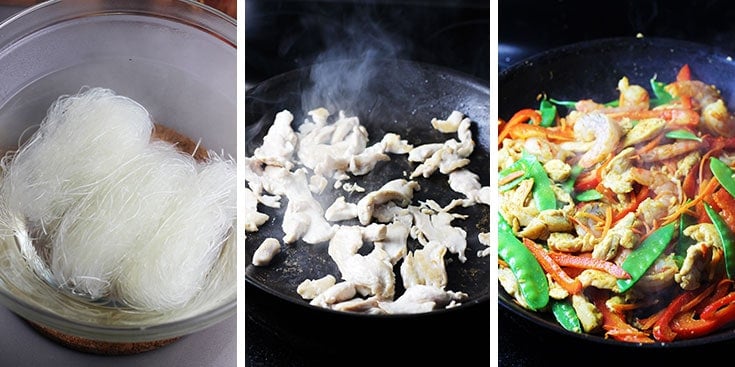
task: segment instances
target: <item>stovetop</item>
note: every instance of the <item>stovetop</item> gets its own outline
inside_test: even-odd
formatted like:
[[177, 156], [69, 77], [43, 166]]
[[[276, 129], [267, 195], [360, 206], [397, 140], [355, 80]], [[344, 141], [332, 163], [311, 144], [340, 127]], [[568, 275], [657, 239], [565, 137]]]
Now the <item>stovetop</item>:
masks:
[[[668, 0], [652, 1], [637, 0], [591, 2], [575, 0], [563, 0], [540, 2], [525, 0], [501, 0], [498, 4], [498, 60], [500, 72], [523, 59], [544, 51], [569, 44], [601, 38], [616, 37], [634, 37], [639, 34], [645, 37], [664, 37], [706, 44], [735, 52], [735, 24], [732, 20], [735, 13], [735, 4], [721, 0], [699, 1]], [[693, 349], [623, 347], [586, 341], [580, 338], [560, 334], [539, 326], [500, 307], [498, 318], [498, 366], [524, 367], [592, 364], [607, 360], [636, 365], [644, 365], [690, 357]], [[727, 355], [735, 345], [732, 341], [697, 347], [695, 353], [704, 356]]]
[[[245, 80], [247, 88], [279, 74], [320, 62], [359, 57], [398, 58], [446, 67], [489, 82], [490, 21], [488, 0], [460, 0], [450, 2], [435, 0], [379, 1], [283, 1], [247, 0], [245, 12]], [[288, 326], [289, 322], [301, 322], [312, 315], [296, 316], [290, 313], [294, 305], [283, 304], [268, 294], [248, 284], [245, 296], [245, 357], [247, 366], [319, 366], [358, 363], [362, 361], [391, 362], [385, 357], [393, 355], [413, 356], [413, 362], [436, 362], [455, 355], [459, 362], [470, 357], [484, 366], [489, 365], [489, 305], [472, 308], [459, 316], [451, 315], [434, 325], [420, 325], [408, 318], [399, 324], [410, 332], [372, 327], [378, 333], [374, 342], [367, 343], [363, 335], [347, 343], [348, 335], [335, 335], [330, 339], [327, 331], [294, 330]], [[327, 340], [323, 345], [314, 347], [315, 333]], [[280, 311], [290, 314], [278, 317]], [[354, 330], [354, 334], [360, 334], [362, 330]], [[412, 335], [403, 339], [398, 335]]]
[[490, 44], [489, 39], [489, 2], [485, 0], [459, 0], [450, 2], [435, 0], [397, 1], [279, 1], [247, 0], [245, 11], [245, 48], [246, 84], [251, 85], [281, 73], [322, 61], [358, 57], [397, 57], [449, 67], [489, 81], [490, 70], [489, 63]]

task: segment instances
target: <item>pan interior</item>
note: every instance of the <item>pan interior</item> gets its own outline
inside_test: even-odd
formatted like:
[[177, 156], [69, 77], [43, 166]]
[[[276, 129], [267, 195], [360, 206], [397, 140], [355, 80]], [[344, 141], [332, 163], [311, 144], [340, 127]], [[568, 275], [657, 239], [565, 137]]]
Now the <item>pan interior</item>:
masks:
[[[306, 117], [306, 111], [325, 106], [333, 115], [342, 110], [348, 116], [357, 116], [368, 132], [370, 146], [389, 132], [397, 133], [414, 145], [432, 142], [443, 142], [453, 136], [433, 130], [430, 123], [432, 118], [445, 118], [454, 110], [460, 110], [473, 121], [472, 132], [476, 145], [468, 168], [479, 176], [483, 186], [489, 185], [489, 91], [486, 83], [454, 71], [434, 66], [399, 60], [381, 60], [374, 65], [379, 72], [372, 74], [357, 86], [343, 85], [336, 79], [338, 90], [331, 90], [319, 81], [312, 81], [313, 68], [298, 69], [263, 82], [246, 93], [246, 119], [245, 154], [250, 157], [262, 141], [277, 112], [287, 109], [295, 116], [292, 127], [296, 130]], [[295, 292], [297, 287], [304, 279], [315, 279], [331, 274], [340, 279], [338, 268], [327, 253], [327, 243], [309, 245], [301, 241], [288, 245], [282, 245], [282, 251], [266, 268], [251, 265], [252, 254], [261, 242], [268, 237], [282, 238], [281, 219], [285, 209], [285, 198], [280, 209], [260, 207], [270, 218], [258, 231], [246, 234], [246, 280], [256, 286], [277, 297], [302, 305], [312, 307]], [[487, 205], [475, 205], [458, 211], [468, 216], [463, 220], [455, 220], [452, 224], [462, 226], [467, 232], [467, 260], [464, 264], [448, 252], [444, 259], [451, 258], [447, 265], [449, 284], [444, 289], [468, 293], [469, 299], [463, 304], [474, 304], [488, 301], [489, 289], [489, 258], [475, 255], [485, 247], [476, 237], [481, 232], [487, 232], [489, 227], [489, 214]], [[363, 193], [334, 190], [330, 193], [320, 195], [322, 203], [330, 203], [342, 194], [348, 202], [357, 202], [359, 198], [394, 178], [402, 178], [414, 168], [404, 157], [391, 155], [391, 160], [379, 163], [371, 173], [349, 180], [365, 188]], [[437, 173], [428, 179], [417, 179], [422, 188], [415, 193], [414, 202], [432, 199], [443, 205], [462, 196], [449, 189], [446, 176]], [[349, 78], [349, 72], [365, 66], [356, 60], [330, 63], [329, 69], [345, 72], [344, 77]], [[396, 277], [396, 295], [401, 294], [399, 272]], [[359, 252], [364, 254], [373, 247], [367, 242]], [[344, 221], [338, 224], [350, 225], [358, 222]], [[412, 251], [417, 244], [408, 244]]]
[[[625, 38], [601, 39], [568, 45], [539, 54], [513, 65], [499, 74], [499, 102], [498, 106], [499, 118], [508, 120], [516, 110], [538, 107], [537, 95], [543, 94], [558, 100], [573, 101], [584, 99], [592, 99], [599, 102], [606, 102], [618, 98], [617, 84], [621, 77], [627, 76], [632, 84], [644, 86], [650, 91], [649, 81], [653, 77], [664, 83], [674, 81], [677, 73], [683, 65], [688, 64], [692, 73], [692, 77], [717, 86], [721, 91], [724, 101], [731, 109], [735, 104], [734, 94], [735, 84], [724, 82], [735, 79], [735, 65], [728, 54], [714, 47], [679, 40], [660, 38]], [[731, 339], [735, 336], [730, 328], [701, 338], [665, 343], [637, 344], [620, 342], [600, 335], [572, 333], [562, 328], [549, 313], [531, 312], [517, 305], [510, 296], [500, 286], [498, 301], [502, 308], [538, 325], [569, 336], [593, 342], [622, 346], [632, 346], [649, 348], [694, 346]]]

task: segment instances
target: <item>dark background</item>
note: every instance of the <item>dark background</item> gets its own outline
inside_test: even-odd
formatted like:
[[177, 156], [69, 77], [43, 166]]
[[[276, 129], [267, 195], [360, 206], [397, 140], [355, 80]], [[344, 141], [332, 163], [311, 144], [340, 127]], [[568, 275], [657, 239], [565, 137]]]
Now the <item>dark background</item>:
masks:
[[[523, 59], [550, 49], [578, 42], [611, 37], [634, 37], [639, 33], [646, 37], [663, 37], [696, 42], [735, 52], [735, 3], [727, 1], [573, 1], [522, 1], [500, 0], [498, 4], [498, 51], [500, 72]], [[729, 355], [735, 346], [734, 342], [722, 342], [711, 345], [686, 348], [657, 348], [623, 347], [603, 344], [572, 336], [559, 334], [535, 324], [500, 307], [498, 325], [499, 366], [562, 366], [621, 364], [629, 366], [657, 365], [663, 363], [678, 365], [696, 358], [715, 358]]]
[[[437, 0], [395, 1], [287, 1], [245, 0], [245, 80], [247, 89], [274, 76], [319, 62], [358, 57], [396, 58], [427, 63], [450, 68], [481, 80], [490, 81], [490, 5], [488, 0], [441, 1]], [[345, 318], [324, 318], [312, 312], [295, 309], [293, 304], [286, 303], [247, 283], [245, 295], [245, 354], [247, 367], [262, 366], [393, 365], [410, 360], [410, 365], [440, 365], [489, 366], [490, 321], [488, 305], [472, 308], [427, 322], [417, 318], [408, 318], [367, 325], [364, 321]], [[354, 325], [348, 334], [330, 334], [330, 330], [342, 329], [339, 319]], [[365, 335], [368, 330], [376, 333], [371, 338]]]

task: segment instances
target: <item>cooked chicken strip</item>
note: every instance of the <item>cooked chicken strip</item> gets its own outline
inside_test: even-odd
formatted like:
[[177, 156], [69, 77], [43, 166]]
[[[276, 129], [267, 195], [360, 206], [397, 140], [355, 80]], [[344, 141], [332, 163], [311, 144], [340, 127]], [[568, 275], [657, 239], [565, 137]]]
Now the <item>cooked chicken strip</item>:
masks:
[[478, 250], [477, 255], [478, 257], [482, 257], [489, 256], [491, 248], [489, 247], [491, 246], [490, 239], [490, 233], [488, 232], [483, 232], [478, 234], [478, 241], [482, 244], [486, 246], [486, 248], [482, 250]]
[[421, 313], [430, 311], [434, 309], [448, 306], [453, 301], [463, 301], [469, 296], [465, 293], [461, 292], [446, 291], [438, 287], [423, 285], [417, 285], [406, 289], [405, 293], [393, 301], [383, 302], [379, 302], [379, 306], [390, 314], [400, 314]]
[[417, 285], [427, 285], [442, 288], [446, 285], [448, 280], [445, 265], [444, 258], [447, 248], [438, 242], [430, 242], [422, 248], [408, 253], [405, 257], [400, 269], [404, 287], [407, 288]]
[[372, 251], [367, 255], [355, 254], [343, 260], [339, 268], [343, 279], [353, 284], [358, 293], [364, 296], [370, 296], [375, 295], [381, 300], [393, 299], [395, 292], [395, 276], [391, 262], [387, 253], [378, 247], [374, 247]]
[[414, 148], [409, 152], [408, 159], [411, 162], [423, 162], [430, 157], [436, 152], [444, 147], [444, 143], [427, 143]]
[[345, 267], [345, 261], [354, 255], [356, 255], [358, 251], [363, 245], [363, 231], [361, 227], [357, 226], [338, 226], [329, 242], [328, 249], [328, 253], [338, 266], [340, 268]]
[[257, 231], [259, 227], [269, 219], [268, 215], [258, 212], [257, 206], [258, 202], [258, 198], [249, 188], [245, 188], [244, 191], [245, 219], [244, 217], [245, 225], [245, 231], [249, 232], [253, 232]]
[[264, 138], [261, 146], [255, 149], [253, 156], [260, 161], [270, 165], [275, 165], [284, 167], [290, 170], [293, 166], [291, 159], [293, 153], [296, 147], [298, 138], [290, 126], [294, 116], [286, 109], [276, 114], [275, 119]]
[[420, 185], [414, 181], [408, 181], [404, 179], [395, 179], [382, 186], [379, 190], [371, 192], [366, 195], [357, 203], [358, 215], [358, 219], [362, 225], [366, 225], [370, 223], [372, 219], [373, 213], [376, 207], [389, 202], [394, 202], [403, 207], [407, 206], [411, 201], [415, 190], [420, 190]]
[[307, 279], [301, 282], [297, 288], [297, 293], [304, 299], [310, 300], [316, 298], [319, 294], [323, 293], [332, 286], [336, 284], [336, 279], [333, 275], [329, 274], [321, 278], [312, 280], [313, 279]]
[[253, 255], [252, 264], [256, 266], [267, 266], [276, 255], [281, 252], [281, 245], [279, 241], [275, 238], [266, 238], [256, 250]]
[[267, 186], [267, 190], [273, 194], [284, 195], [288, 198], [288, 203], [283, 217], [282, 226], [284, 233], [283, 242], [289, 244], [301, 239], [306, 243], [313, 244], [328, 241], [334, 230], [324, 217], [324, 212], [320, 204], [312, 195], [309, 189], [305, 171], [301, 169], [291, 172], [281, 168], [270, 166], [265, 168], [263, 181]]
[[384, 147], [385, 153], [402, 154], [407, 154], [413, 149], [413, 145], [409, 144], [406, 140], [401, 139], [400, 135], [393, 133], [387, 133], [382, 137], [381, 143]]
[[409, 235], [410, 227], [399, 221], [395, 221], [386, 225], [387, 231], [383, 240], [375, 241], [374, 245], [381, 248], [389, 255], [391, 263], [394, 265], [401, 259], [405, 257], [407, 253], [407, 239]]
[[469, 206], [478, 203], [489, 205], [490, 197], [490, 190], [489, 186], [482, 186], [479, 180], [479, 176], [468, 169], [463, 168], [455, 170], [449, 173], [448, 181], [451, 189], [456, 192], [464, 195], [466, 199], [462, 202], [462, 206]]
[[442, 120], [434, 117], [431, 121], [433, 128], [443, 133], [456, 133], [463, 119], [465, 119], [464, 114], [456, 110], [451, 112], [449, 116], [446, 120]]
[[346, 281], [335, 284], [324, 291], [311, 300], [309, 304], [313, 305], [328, 308], [330, 305], [352, 299], [357, 294], [355, 285], [350, 282]]
[[414, 207], [411, 207], [414, 218], [414, 224], [410, 232], [412, 237], [418, 239], [421, 244], [425, 246], [432, 241], [440, 243], [444, 246], [452, 253], [457, 254], [460, 261], [464, 263], [467, 259], [465, 255], [465, 251], [467, 246], [466, 235], [466, 231], [459, 227], [454, 227], [450, 224], [455, 218], [452, 214], [445, 212], [441, 212], [431, 215], [422, 212]]
[[340, 311], [355, 312], [369, 314], [385, 314], [387, 313], [378, 306], [378, 297], [374, 296], [373, 297], [363, 298], [357, 297], [350, 300], [345, 301], [334, 304], [331, 307], [331, 309]]
[[357, 204], [347, 202], [344, 196], [340, 196], [335, 200], [333, 204], [328, 207], [325, 212], [325, 219], [332, 222], [338, 221], [342, 221], [356, 218], [358, 214], [357, 209]]

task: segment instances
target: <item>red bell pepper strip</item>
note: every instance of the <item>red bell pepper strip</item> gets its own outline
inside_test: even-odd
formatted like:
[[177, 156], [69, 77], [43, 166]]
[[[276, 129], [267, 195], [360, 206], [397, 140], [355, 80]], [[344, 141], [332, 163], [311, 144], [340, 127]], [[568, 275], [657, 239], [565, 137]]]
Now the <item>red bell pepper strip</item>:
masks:
[[585, 256], [574, 255], [557, 252], [549, 252], [549, 256], [558, 264], [563, 267], [569, 267], [581, 269], [594, 269], [604, 271], [614, 276], [619, 279], [629, 279], [630, 275], [620, 266], [612, 262]]
[[699, 314], [710, 304], [726, 295], [730, 292], [733, 285], [735, 281], [727, 278], [723, 278], [715, 285], [710, 286], [711, 290], [709, 295], [696, 306], [696, 312]]
[[590, 298], [594, 305], [601, 313], [603, 317], [603, 327], [606, 331], [606, 335], [620, 341], [639, 343], [651, 343], [655, 341], [646, 333], [637, 329], [626, 322], [625, 318], [620, 314], [608, 308], [606, 304], [607, 296], [607, 292], [596, 288], [590, 288]]
[[599, 170], [595, 169], [596, 170], [589, 171], [582, 174], [578, 177], [574, 185], [574, 190], [578, 192], [583, 192], [589, 190], [595, 189], [601, 181], [601, 176]]
[[715, 285], [709, 287], [702, 293], [711, 293], [699, 303], [679, 313], [671, 322], [670, 326], [672, 331], [677, 333], [678, 338], [683, 339], [695, 338], [707, 335], [735, 321], [735, 303], [731, 294], [735, 294], [731, 289], [733, 281], [729, 279], [723, 279]]
[[582, 290], [582, 285], [579, 280], [571, 278], [553, 259], [545, 249], [528, 238], [524, 238], [523, 243], [531, 252], [537, 260], [546, 273], [550, 275], [558, 284], [571, 294], [579, 294]]
[[702, 311], [700, 315], [701, 318], [707, 320], [713, 320], [717, 318], [717, 311], [734, 303], [735, 303], [735, 292], [731, 292], [726, 295], [712, 302], [705, 307]]
[[617, 213], [615, 215], [613, 219], [613, 223], [617, 222], [628, 214], [628, 213], [633, 212], [637, 209], [641, 202], [645, 200], [648, 196], [649, 192], [649, 186], [642, 186], [635, 195], [631, 201], [628, 206], [627, 206]]
[[719, 213], [722, 218], [727, 224], [731, 231], [735, 232], [735, 200], [725, 189], [720, 189], [715, 192], [711, 197], [716, 205], [720, 209]]
[[684, 339], [695, 338], [707, 335], [735, 321], [735, 304], [731, 303], [726, 306], [714, 312], [710, 319], [705, 319], [696, 316], [696, 311], [692, 310], [681, 313], [672, 320], [671, 328], [680, 338]]
[[654, 325], [653, 330], [653, 336], [657, 341], [666, 342], [672, 342], [678, 334], [671, 329], [670, 324], [676, 315], [681, 311], [683, 306], [696, 297], [696, 292], [689, 291], [681, 294], [674, 298], [661, 315], [658, 320]]

